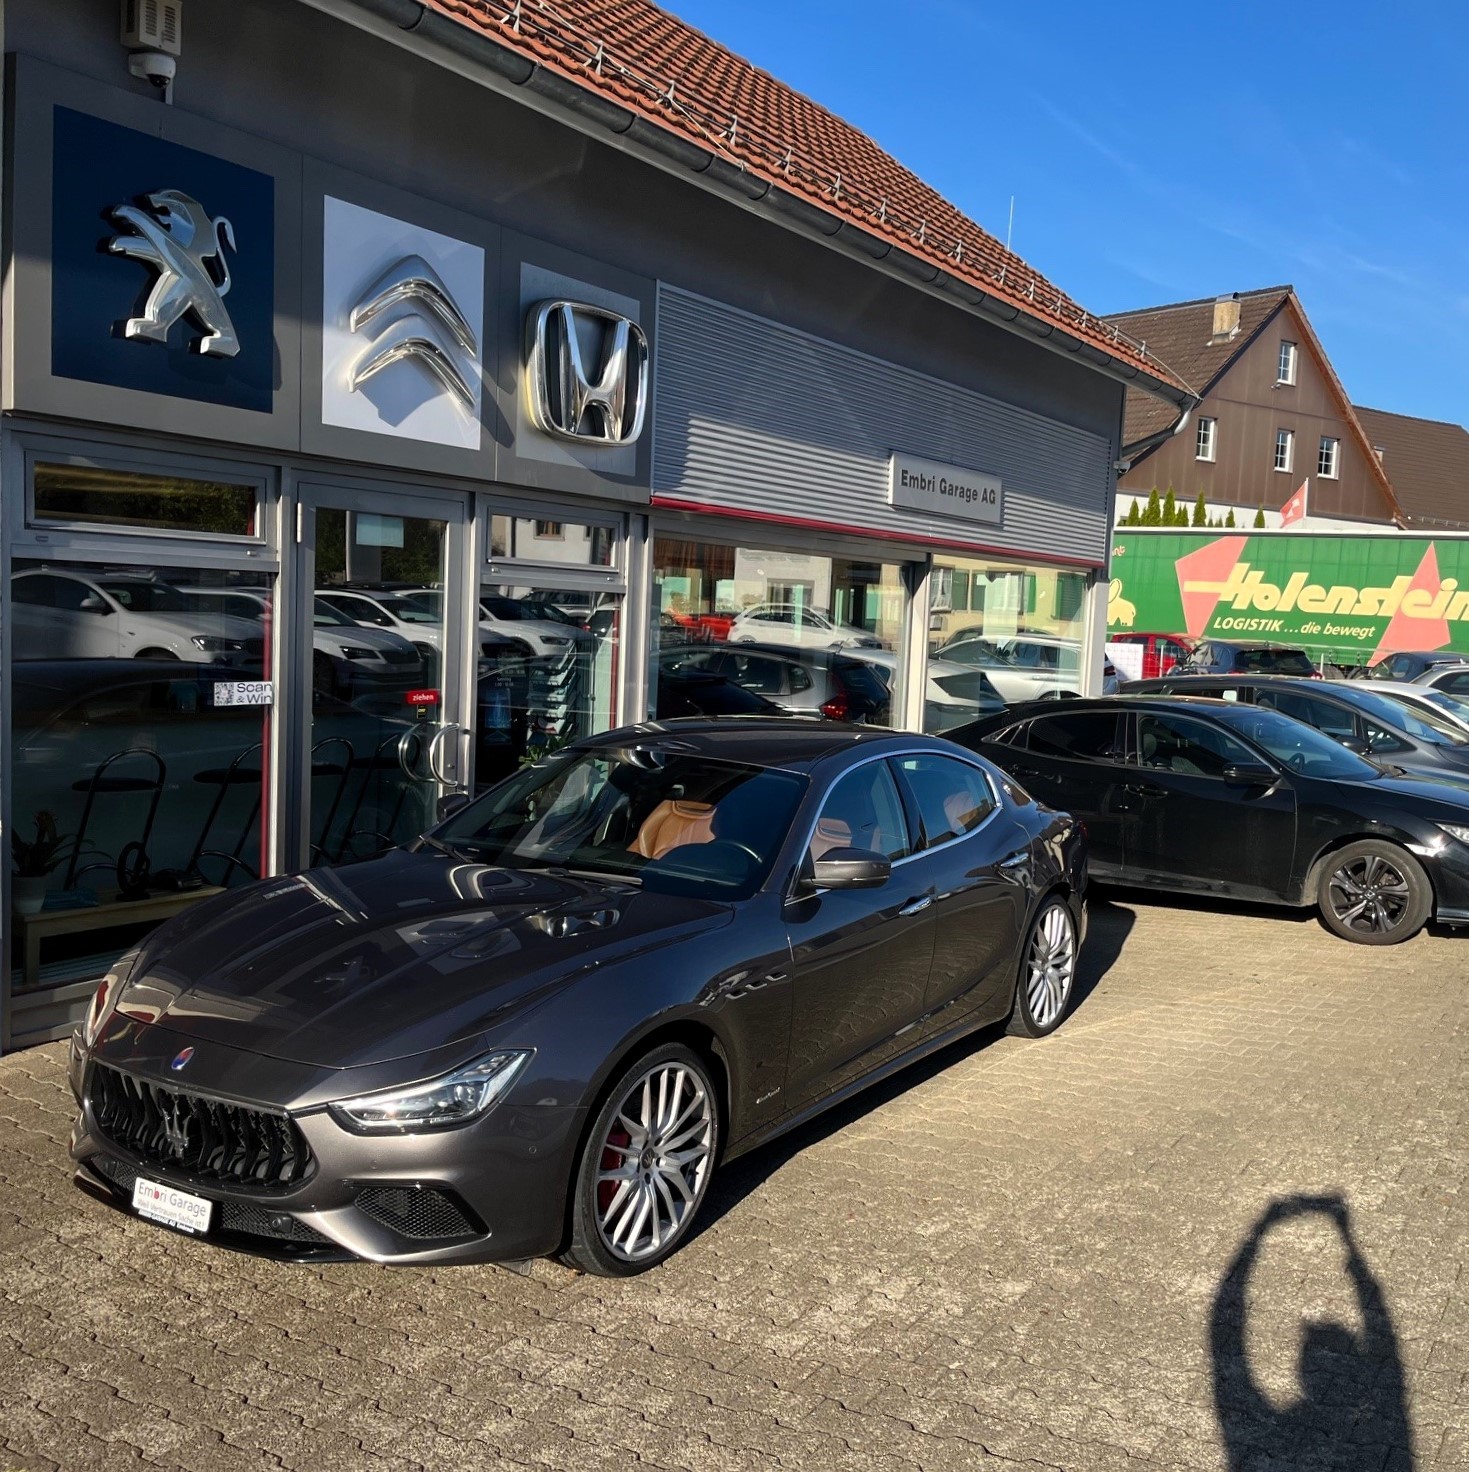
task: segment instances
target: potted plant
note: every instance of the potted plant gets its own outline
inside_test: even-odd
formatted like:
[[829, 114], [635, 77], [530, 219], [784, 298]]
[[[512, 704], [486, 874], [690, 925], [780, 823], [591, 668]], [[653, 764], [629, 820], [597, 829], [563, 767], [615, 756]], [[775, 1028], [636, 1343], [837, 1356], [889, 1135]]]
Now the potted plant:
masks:
[[35, 815], [35, 837], [29, 840], [17, 833], [12, 833], [12, 850], [15, 872], [12, 881], [12, 909], [19, 914], [34, 914], [40, 911], [44, 903], [49, 876], [60, 865], [66, 846], [73, 841], [71, 835], [60, 835], [54, 815], [42, 810]]

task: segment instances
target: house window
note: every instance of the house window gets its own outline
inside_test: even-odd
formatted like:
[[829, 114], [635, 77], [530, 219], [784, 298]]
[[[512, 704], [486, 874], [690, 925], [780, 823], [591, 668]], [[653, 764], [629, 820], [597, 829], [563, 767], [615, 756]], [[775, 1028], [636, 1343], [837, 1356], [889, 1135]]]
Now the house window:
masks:
[[1201, 461], [1213, 462], [1215, 458], [1217, 419], [1210, 417], [1201, 417], [1198, 422], [1196, 441], [1196, 458]]
[[1294, 385], [1297, 380], [1297, 343], [1282, 340], [1280, 344], [1277, 381], [1278, 385]]
[[1294, 433], [1287, 429], [1278, 429], [1276, 438], [1274, 467], [1276, 471], [1290, 472], [1293, 467], [1293, 451]]
[[537, 520], [535, 524], [534, 534], [537, 539], [550, 540], [560, 540], [564, 538], [563, 524], [559, 522]]
[[1323, 436], [1320, 441], [1318, 457], [1318, 475], [1323, 478], [1338, 479], [1338, 464], [1339, 442], [1337, 438]]

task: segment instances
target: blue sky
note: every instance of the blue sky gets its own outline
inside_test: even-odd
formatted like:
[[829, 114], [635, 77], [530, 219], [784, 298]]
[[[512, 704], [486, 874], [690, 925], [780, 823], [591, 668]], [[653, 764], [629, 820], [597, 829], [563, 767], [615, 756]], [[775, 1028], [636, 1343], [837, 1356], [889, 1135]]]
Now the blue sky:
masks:
[[1001, 240], [1015, 196], [1013, 248], [1090, 310], [1102, 313], [1291, 282], [1350, 395], [1357, 403], [1430, 418], [1469, 422], [1469, 7], [1456, 0], [1347, 0], [1176, 6], [1111, 0], [1048, 0], [1004, 7], [973, 0], [663, 0], [682, 17], [858, 126]]

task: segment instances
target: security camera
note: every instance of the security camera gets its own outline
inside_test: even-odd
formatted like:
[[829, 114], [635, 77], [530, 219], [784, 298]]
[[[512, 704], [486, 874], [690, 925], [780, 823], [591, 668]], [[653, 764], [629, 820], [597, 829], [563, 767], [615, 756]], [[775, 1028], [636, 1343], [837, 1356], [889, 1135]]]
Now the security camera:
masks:
[[161, 90], [167, 90], [173, 82], [176, 71], [175, 58], [160, 51], [145, 50], [131, 53], [128, 60], [129, 70], [133, 76], [148, 81]]

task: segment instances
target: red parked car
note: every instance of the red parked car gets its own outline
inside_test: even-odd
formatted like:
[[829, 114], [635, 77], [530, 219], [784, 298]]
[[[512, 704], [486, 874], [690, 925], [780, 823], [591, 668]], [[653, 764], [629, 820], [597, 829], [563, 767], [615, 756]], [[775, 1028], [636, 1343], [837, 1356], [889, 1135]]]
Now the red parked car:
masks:
[[[1158, 678], [1171, 672], [1192, 650], [1192, 643], [1185, 636], [1159, 633], [1123, 631], [1109, 635], [1106, 644], [1107, 653], [1117, 667], [1119, 676], [1122, 680]], [[1137, 654], [1131, 651], [1141, 645], [1141, 666], [1136, 668]], [[1127, 646], [1126, 652], [1119, 651], [1119, 646]]]

